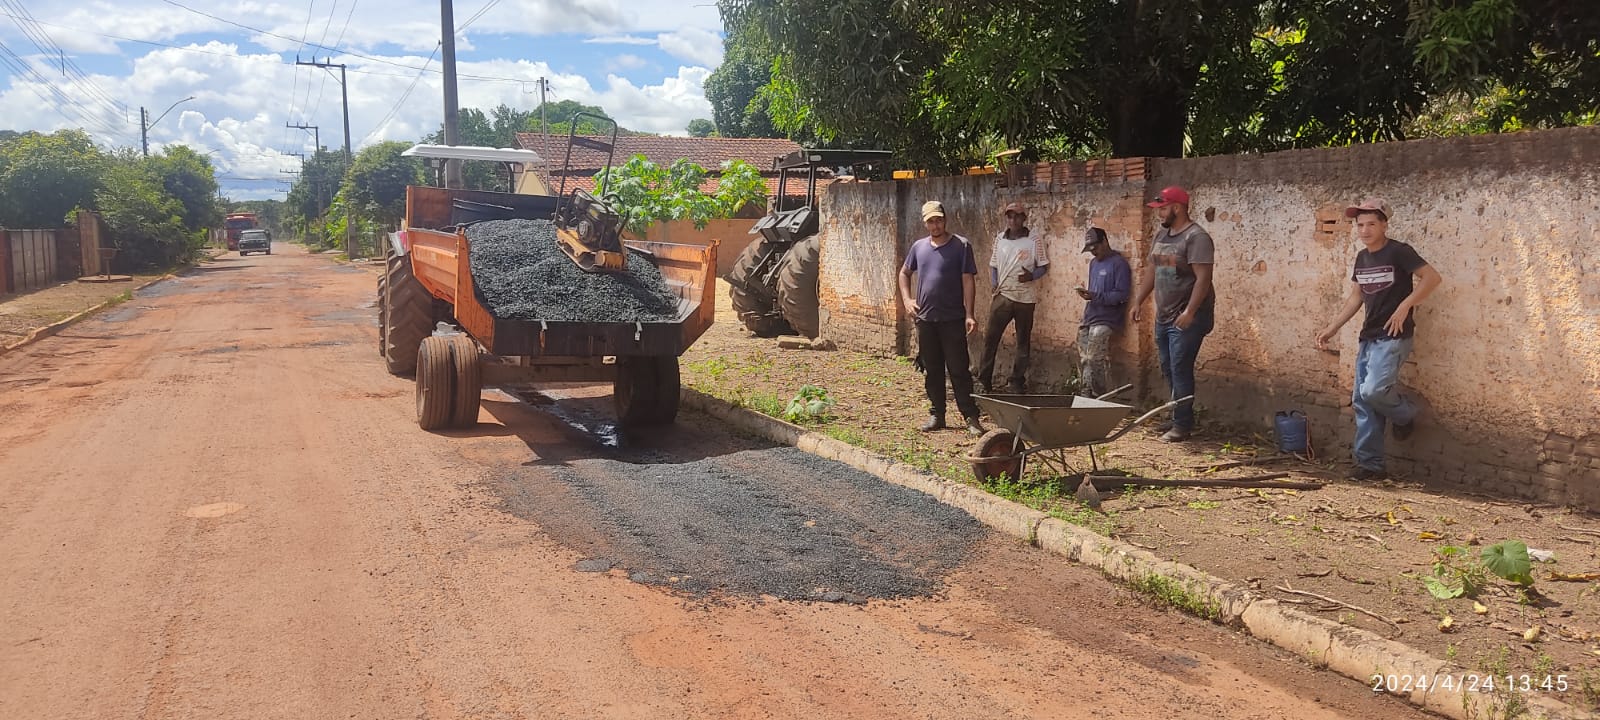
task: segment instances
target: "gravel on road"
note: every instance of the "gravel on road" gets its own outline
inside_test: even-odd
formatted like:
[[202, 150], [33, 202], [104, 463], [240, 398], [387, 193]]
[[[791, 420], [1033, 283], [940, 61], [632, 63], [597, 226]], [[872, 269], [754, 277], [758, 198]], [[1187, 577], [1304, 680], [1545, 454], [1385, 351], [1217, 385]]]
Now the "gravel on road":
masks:
[[465, 230], [470, 246], [470, 264], [474, 282], [485, 305], [496, 317], [514, 320], [564, 322], [664, 322], [674, 320], [678, 310], [678, 299], [667, 287], [658, 268], [643, 255], [630, 251], [626, 254], [626, 273], [585, 273], [558, 248], [554, 223], [544, 220], [493, 220], [468, 225]]
[[609, 563], [637, 582], [661, 585], [679, 592], [835, 602], [934, 595], [942, 589], [942, 577], [959, 566], [987, 530], [973, 518], [922, 493], [889, 484], [847, 466], [788, 447], [776, 447], [733, 436], [707, 422], [682, 417], [679, 424], [638, 442], [624, 437], [618, 447], [576, 431], [569, 434], [571, 457], [543, 458], [506, 472], [491, 484], [507, 512], [534, 520], [549, 536], [583, 554], [591, 570]]

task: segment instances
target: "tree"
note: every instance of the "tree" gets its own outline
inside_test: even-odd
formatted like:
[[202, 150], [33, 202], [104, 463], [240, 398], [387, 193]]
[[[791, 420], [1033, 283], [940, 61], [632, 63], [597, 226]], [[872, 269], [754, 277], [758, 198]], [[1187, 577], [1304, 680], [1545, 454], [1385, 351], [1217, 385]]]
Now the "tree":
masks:
[[768, 114], [766, 100], [760, 92], [771, 80], [771, 73], [774, 57], [756, 42], [754, 32], [729, 32], [724, 41], [724, 62], [704, 81], [704, 92], [713, 109], [713, 118], [717, 129], [725, 137], [776, 137], [778, 132]]
[[302, 164], [301, 173], [289, 191], [286, 201], [290, 215], [298, 227], [304, 229], [308, 238], [320, 244], [332, 242], [335, 238], [326, 234], [325, 222], [321, 233], [312, 233], [312, 224], [323, 219], [343, 182], [348, 164], [342, 152], [323, 149], [316, 152]]
[[153, 171], [160, 180], [167, 194], [178, 200], [183, 207], [182, 219], [184, 227], [190, 231], [219, 227], [224, 219], [216, 200], [218, 189], [214, 168], [208, 158], [183, 145], [166, 146], [160, 154], [149, 159]]
[[192, 259], [202, 244], [204, 233], [187, 231], [184, 224], [185, 205], [166, 191], [154, 164], [129, 149], [120, 152], [104, 167], [105, 179], [95, 193], [94, 202], [108, 228], [111, 241], [118, 250], [116, 265], [131, 269], [167, 266]]
[[63, 130], [48, 135], [32, 132], [18, 135], [0, 145], [0, 226], [16, 228], [53, 228], [63, 226], [69, 213], [75, 209], [93, 207], [95, 191], [102, 185], [106, 158], [85, 133], [77, 130]]
[[716, 126], [710, 119], [698, 118], [689, 122], [686, 129], [690, 136], [703, 138], [716, 135], [718, 131]]
[[850, 132], [881, 138], [914, 164], [956, 166], [991, 137], [1022, 150], [1024, 160], [1060, 152], [1086, 154], [1107, 146], [1117, 156], [1263, 150], [1403, 138], [1409, 120], [1441, 92], [1502, 84], [1510, 90], [1517, 111], [1543, 124], [1568, 124], [1594, 117], [1600, 102], [1600, 18], [1588, 0], [1168, 0], [1053, 2], [1046, 0], [720, 0], [720, 8], [734, 45], [754, 46], [774, 57], [770, 79], [760, 93], [777, 128], [789, 133], [808, 126], [827, 138]]
[[642, 237], [655, 222], [685, 219], [691, 220], [699, 228], [703, 228], [709, 220], [732, 217], [748, 203], [765, 201], [766, 185], [758, 169], [742, 160], [729, 161], [723, 165], [716, 194], [705, 194], [700, 188], [708, 176], [706, 169], [681, 157], [669, 167], [663, 168], [640, 155], [634, 155], [624, 165], [596, 175], [597, 191], [614, 203], [617, 209], [628, 218], [627, 231]]
[[357, 154], [346, 178], [342, 195], [352, 202], [360, 214], [385, 227], [396, 227], [405, 212], [406, 186], [423, 184], [423, 168], [416, 159], [402, 156], [403, 152], [411, 146], [409, 142], [389, 141], [367, 146]]

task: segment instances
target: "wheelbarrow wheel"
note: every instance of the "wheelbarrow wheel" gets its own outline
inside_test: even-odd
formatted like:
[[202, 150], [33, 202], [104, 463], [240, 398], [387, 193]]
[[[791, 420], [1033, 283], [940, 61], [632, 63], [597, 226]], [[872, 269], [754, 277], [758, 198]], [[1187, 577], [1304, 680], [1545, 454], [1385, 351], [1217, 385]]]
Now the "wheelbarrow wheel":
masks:
[[1023, 466], [1023, 457], [1016, 446], [1016, 437], [1013, 432], [1005, 429], [994, 429], [983, 435], [975, 444], [969, 458], [975, 479], [982, 483], [990, 482], [1004, 475], [1013, 481], [1020, 479]]

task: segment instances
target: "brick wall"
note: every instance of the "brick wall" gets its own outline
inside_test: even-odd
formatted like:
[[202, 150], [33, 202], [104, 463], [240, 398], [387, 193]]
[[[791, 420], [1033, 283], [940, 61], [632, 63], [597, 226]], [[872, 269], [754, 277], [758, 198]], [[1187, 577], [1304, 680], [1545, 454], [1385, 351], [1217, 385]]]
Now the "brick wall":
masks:
[[[906, 352], [907, 327], [900, 316], [893, 277], [908, 243], [922, 234], [918, 207], [926, 198], [945, 201], [953, 230], [974, 240], [981, 266], [1002, 223], [999, 208], [1014, 198], [1031, 206], [1031, 224], [1046, 227], [1055, 268], [1045, 282], [1035, 337], [1036, 391], [1073, 374], [1075, 332], [1082, 305], [1070, 288], [1083, 280], [1087, 257], [1077, 252], [1084, 225], [1101, 225], [1139, 270], [1153, 227], [1141, 201], [1166, 184], [1183, 184], [1194, 196], [1193, 215], [1217, 240], [1218, 326], [1200, 354], [1200, 403], [1204, 420], [1269, 432], [1274, 411], [1299, 408], [1310, 416], [1315, 441], [1323, 456], [1346, 456], [1353, 423], [1349, 404], [1359, 314], [1326, 352], [1313, 348], [1313, 333], [1328, 322], [1348, 288], [1350, 265], [1359, 246], [1341, 209], [1366, 194], [1384, 195], [1395, 211], [1390, 236], [1412, 243], [1446, 278], [1446, 285], [1419, 310], [1416, 349], [1401, 378], [1429, 400], [1431, 418], [1407, 444], [1391, 443], [1392, 468], [1428, 480], [1504, 495], [1600, 508], [1600, 246], [1600, 127], [1543, 132], [1181, 160], [1115, 161], [1020, 168], [1008, 178], [962, 177], [833, 186], [824, 197], [823, 281], [824, 333], [844, 345], [884, 352]], [[1126, 331], [1119, 344], [1119, 382], [1134, 381], [1146, 399], [1163, 393], [1146, 327]], [[979, 282], [979, 315], [987, 311], [987, 272]]]

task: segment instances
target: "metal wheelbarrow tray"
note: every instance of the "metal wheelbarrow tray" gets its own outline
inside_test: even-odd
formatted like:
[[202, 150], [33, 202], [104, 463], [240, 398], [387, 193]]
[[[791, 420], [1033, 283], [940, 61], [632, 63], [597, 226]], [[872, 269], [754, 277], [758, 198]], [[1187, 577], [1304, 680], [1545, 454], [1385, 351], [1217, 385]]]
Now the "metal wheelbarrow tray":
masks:
[[1088, 447], [1093, 470], [1100, 470], [1092, 446], [1114, 441], [1134, 428], [1182, 403], [1193, 400], [1191, 396], [1166, 403], [1117, 428], [1135, 408], [1106, 400], [1132, 386], [1125, 386], [1098, 398], [1064, 395], [975, 395], [974, 399], [999, 427], [980, 438], [967, 458], [978, 481], [986, 482], [1004, 475], [1014, 480], [1021, 479], [1023, 468], [1030, 458], [1056, 468], [1064, 475], [1069, 473], [1064, 451], [1069, 448]]

